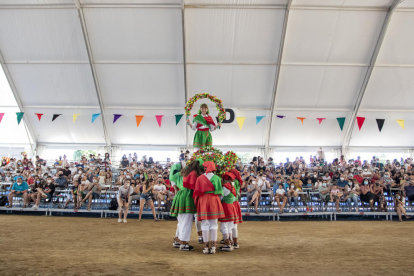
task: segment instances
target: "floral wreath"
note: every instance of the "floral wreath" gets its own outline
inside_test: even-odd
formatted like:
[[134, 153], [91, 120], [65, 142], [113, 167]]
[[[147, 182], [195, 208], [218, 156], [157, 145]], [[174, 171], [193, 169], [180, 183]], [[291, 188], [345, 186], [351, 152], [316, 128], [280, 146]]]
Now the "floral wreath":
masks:
[[187, 163], [189, 163], [199, 158], [200, 158], [204, 161], [211, 161], [215, 163], [216, 167], [216, 174], [221, 177], [225, 172], [229, 172], [235, 165], [239, 157], [234, 152], [230, 151], [223, 155], [222, 151], [210, 146], [206, 147], [198, 151], [194, 152], [191, 158]]
[[209, 99], [216, 104], [216, 108], [219, 112], [218, 117], [219, 122], [222, 122], [226, 117], [226, 112], [222, 104], [222, 100], [219, 99], [215, 96], [213, 96], [207, 93], [202, 93], [200, 94], [196, 94], [191, 98], [187, 101], [185, 108], [185, 112], [187, 119], [188, 120], [191, 114], [191, 111], [193, 107], [194, 103], [200, 99], [208, 98]]

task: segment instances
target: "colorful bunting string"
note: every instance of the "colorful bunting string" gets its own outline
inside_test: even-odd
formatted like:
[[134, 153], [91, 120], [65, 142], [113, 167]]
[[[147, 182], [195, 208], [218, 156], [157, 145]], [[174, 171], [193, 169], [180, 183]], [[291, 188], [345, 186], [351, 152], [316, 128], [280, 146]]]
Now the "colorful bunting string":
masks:
[[93, 114], [92, 117], [92, 122], [90, 123], [93, 123], [96, 119], [97, 118], [102, 114], [100, 113], [96, 113], [98, 114]]
[[177, 114], [176, 116], [175, 114], [176, 124], [177, 126], [179, 122], [180, 121], [184, 114]]
[[74, 123], [79, 115], [82, 115], [80, 114], [73, 114], [73, 123]]
[[161, 127], [162, 119], [162, 117], [165, 115], [157, 115], [155, 116], [157, 121], [157, 122], [159, 126], [160, 127]]
[[279, 118], [282, 119], [287, 116], [280, 115], [276, 115], [278, 119]]
[[398, 123], [402, 128], [403, 130], [404, 128], [404, 120], [400, 119], [395, 121], [399, 122]]
[[5, 113], [0, 113], [0, 124], [2, 120]]
[[320, 125], [322, 121], [326, 119], [327, 118], [318, 118], [317, 119], [319, 122]]
[[380, 132], [381, 132], [382, 129], [385, 121], [385, 119], [376, 119], [377, 125]]
[[16, 112], [18, 125], [19, 125], [23, 117], [24, 113], [25, 112]]
[[242, 130], [243, 124], [244, 126], [245, 117], [237, 117], [236, 120], [237, 118], [237, 122], [240, 130]]
[[262, 119], [266, 116], [256, 116], [256, 126]]
[[123, 115], [121, 114], [113, 114], [114, 116], [113, 123], [114, 123]]
[[302, 126], [305, 118], [306, 120], [306, 117], [295, 117], [298, 119], [302, 122]]
[[356, 117], [358, 126], [359, 128], [360, 131], [363, 124], [364, 124], [365, 118], [366, 117]]
[[39, 121], [40, 121], [43, 114], [35, 113], [37, 116]]
[[53, 114], [52, 122], [61, 115], [63, 114]]
[[344, 123], [346, 118], [344, 117], [339, 117], [341, 118], [337, 118], [338, 123], [341, 129], [342, 132], [343, 130]]
[[136, 119], [137, 126], [138, 128], [144, 116], [142, 115], [135, 115]]

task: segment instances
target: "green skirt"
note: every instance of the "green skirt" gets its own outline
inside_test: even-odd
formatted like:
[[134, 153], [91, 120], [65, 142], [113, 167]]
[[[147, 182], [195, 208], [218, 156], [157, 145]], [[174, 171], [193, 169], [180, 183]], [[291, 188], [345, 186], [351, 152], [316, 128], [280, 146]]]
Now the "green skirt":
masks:
[[210, 131], [196, 131], [195, 135], [194, 136], [193, 147], [202, 148], [206, 147], [207, 146], [212, 146], [212, 137]]
[[197, 211], [193, 198], [193, 191], [189, 189], [185, 188], [179, 190], [175, 196], [173, 200], [170, 212], [172, 217], [176, 217], [179, 213], [196, 213]]

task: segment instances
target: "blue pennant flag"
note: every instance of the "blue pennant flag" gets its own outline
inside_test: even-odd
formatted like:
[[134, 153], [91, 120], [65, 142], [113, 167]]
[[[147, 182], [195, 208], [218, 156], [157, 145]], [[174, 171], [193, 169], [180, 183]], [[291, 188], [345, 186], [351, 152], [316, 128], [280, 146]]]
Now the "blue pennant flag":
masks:
[[262, 119], [266, 116], [256, 116], [256, 126]]
[[97, 118], [102, 114], [100, 113], [96, 113], [98, 114], [93, 114], [92, 117], [92, 122], [90, 123], [93, 123], [96, 119]]

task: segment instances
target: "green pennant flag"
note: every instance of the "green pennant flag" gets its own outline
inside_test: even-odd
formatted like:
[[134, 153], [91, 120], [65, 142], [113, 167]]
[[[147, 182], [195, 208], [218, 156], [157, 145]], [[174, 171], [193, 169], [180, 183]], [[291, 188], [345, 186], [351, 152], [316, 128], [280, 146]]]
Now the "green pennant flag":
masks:
[[184, 114], [177, 114], [176, 116], [175, 114], [176, 122], [176, 126], [178, 124]]
[[24, 113], [25, 112], [16, 112], [18, 125], [19, 125], [23, 117]]
[[342, 118], [337, 118], [337, 120], [341, 129], [342, 132], [344, 124], [346, 118], [344, 117], [340, 117]]
[[210, 126], [209, 125], [201, 114], [198, 114], [195, 118], [194, 116], [193, 123], [199, 123], [206, 127], [210, 128]]

